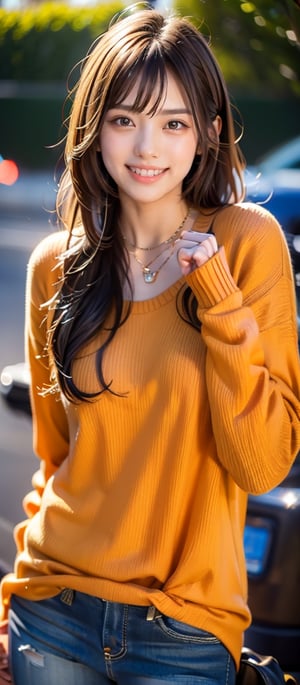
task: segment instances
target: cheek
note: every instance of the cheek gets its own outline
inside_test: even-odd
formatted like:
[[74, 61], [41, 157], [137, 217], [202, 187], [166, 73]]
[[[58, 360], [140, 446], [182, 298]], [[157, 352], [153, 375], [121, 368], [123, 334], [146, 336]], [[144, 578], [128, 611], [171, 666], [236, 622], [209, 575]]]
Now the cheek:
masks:
[[104, 124], [104, 125], [100, 133], [99, 140], [99, 148], [103, 156], [107, 157], [109, 150], [110, 150], [114, 153], [116, 146], [115, 136], [113, 135], [113, 131], [109, 127]]
[[115, 169], [117, 161], [118, 153], [118, 146], [112, 141], [106, 137], [102, 136], [104, 137], [100, 141], [100, 150], [103, 162], [108, 172], [111, 173], [111, 171]]
[[194, 141], [190, 141], [186, 143], [186, 144], [183, 150], [178, 151], [174, 148], [173, 153], [174, 151], [174, 156], [177, 161], [178, 172], [184, 177], [187, 175], [191, 168], [195, 159], [197, 152], [197, 146]]

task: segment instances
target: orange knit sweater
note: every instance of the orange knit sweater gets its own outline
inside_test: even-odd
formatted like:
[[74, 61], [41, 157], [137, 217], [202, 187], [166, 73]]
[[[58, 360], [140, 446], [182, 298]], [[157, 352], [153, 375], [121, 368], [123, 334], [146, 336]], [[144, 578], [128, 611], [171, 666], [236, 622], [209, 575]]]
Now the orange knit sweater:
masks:
[[[29, 264], [26, 321], [28, 358], [31, 366], [34, 438], [35, 451], [41, 460], [41, 469], [34, 477], [35, 497], [30, 493], [24, 505], [29, 518], [16, 529], [18, 552], [14, 573], [2, 580], [2, 599], [5, 613], [12, 592], [35, 600], [51, 596], [67, 586], [112, 601], [142, 605], [155, 605], [161, 612], [211, 632], [222, 640], [238, 664], [243, 634], [251, 619], [247, 603], [247, 581], [243, 549], [243, 534], [248, 492], [259, 493], [271, 489], [286, 476], [300, 445], [300, 380], [297, 344], [295, 295], [289, 256], [281, 229], [270, 214], [255, 205], [238, 205], [221, 212], [213, 226], [221, 251], [186, 279], [196, 295], [202, 328], [200, 333], [181, 320], [175, 307], [176, 295], [184, 278], [153, 299], [133, 303], [131, 314], [106, 351], [104, 370], [118, 396], [105, 392], [96, 401], [74, 405], [52, 393], [42, 397], [38, 390], [49, 385], [49, 362], [43, 357], [48, 323], [39, 306], [55, 294], [56, 257], [65, 247], [66, 233], [52, 234], [35, 249]], [[74, 364], [74, 379], [86, 391], [95, 391], [94, 354], [99, 338], [88, 345]], [[204, 215], [197, 223], [197, 230], [204, 231], [209, 219]], [[231, 277], [223, 266], [222, 252], [226, 254]]]

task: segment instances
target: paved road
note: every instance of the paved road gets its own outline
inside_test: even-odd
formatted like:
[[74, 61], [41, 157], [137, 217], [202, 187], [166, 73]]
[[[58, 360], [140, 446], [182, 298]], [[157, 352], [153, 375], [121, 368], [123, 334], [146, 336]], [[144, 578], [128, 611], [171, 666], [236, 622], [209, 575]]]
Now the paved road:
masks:
[[[0, 373], [5, 365], [24, 360], [23, 346], [24, 310], [24, 294], [27, 262], [31, 251], [41, 238], [50, 231], [49, 216], [42, 208], [52, 209], [54, 201], [53, 183], [49, 174], [24, 175], [13, 187], [0, 186], [0, 307], [1, 325], [0, 348]], [[25, 415], [11, 411], [0, 397], [0, 568], [12, 565], [15, 549], [12, 533], [14, 525], [24, 517], [21, 503], [23, 495], [30, 489], [31, 476], [37, 465], [37, 461], [33, 454], [32, 448], [31, 421]]]

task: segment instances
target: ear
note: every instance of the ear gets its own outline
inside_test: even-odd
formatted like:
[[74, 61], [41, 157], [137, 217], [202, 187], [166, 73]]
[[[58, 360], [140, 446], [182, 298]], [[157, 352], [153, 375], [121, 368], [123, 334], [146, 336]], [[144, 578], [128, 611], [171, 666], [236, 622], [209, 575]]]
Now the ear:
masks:
[[[214, 120], [213, 119], [212, 126], [218, 139], [222, 129], [222, 120], [220, 116], [218, 114]], [[202, 153], [202, 151], [200, 145], [197, 146], [196, 155], [201, 155]]]
[[218, 136], [220, 135], [222, 128], [222, 120], [220, 116], [218, 114], [212, 123], [214, 128], [217, 135]]

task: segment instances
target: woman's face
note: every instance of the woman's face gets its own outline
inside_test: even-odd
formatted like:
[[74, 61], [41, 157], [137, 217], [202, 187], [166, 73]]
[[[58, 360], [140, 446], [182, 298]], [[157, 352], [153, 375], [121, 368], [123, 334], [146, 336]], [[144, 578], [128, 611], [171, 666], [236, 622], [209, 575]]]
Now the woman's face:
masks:
[[[104, 165], [118, 187], [121, 201], [129, 198], [136, 203], [147, 203], [159, 201], [165, 198], [180, 198], [183, 180], [191, 168], [197, 149], [197, 136], [194, 121], [175, 79], [172, 74], [168, 73], [166, 97], [161, 106], [152, 117], [147, 112], [137, 113], [132, 110], [138, 88], [139, 82], [133, 87], [131, 92], [121, 104], [107, 112], [100, 135], [100, 148]], [[148, 109], [151, 110], [151, 101]]]

